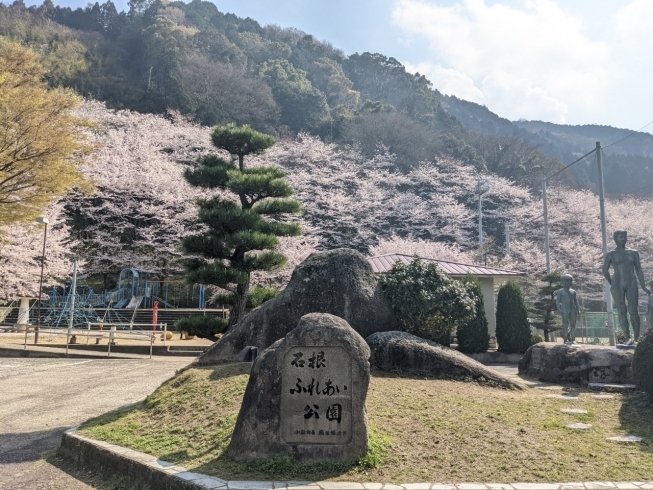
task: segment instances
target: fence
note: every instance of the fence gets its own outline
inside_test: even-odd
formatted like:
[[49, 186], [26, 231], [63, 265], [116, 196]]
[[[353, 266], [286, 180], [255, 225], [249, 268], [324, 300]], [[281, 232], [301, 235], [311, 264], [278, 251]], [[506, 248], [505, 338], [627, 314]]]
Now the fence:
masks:
[[137, 341], [146, 341], [150, 343], [149, 356], [152, 360], [152, 355], [153, 345], [157, 335], [161, 334], [163, 337], [164, 347], [167, 346], [167, 323], [151, 324], [115, 323], [95, 323], [89, 322], [86, 329], [80, 328], [50, 328], [27, 326], [24, 339], [24, 349], [27, 349], [27, 338], [30, 331], [34, 333], [38, 327], [40, 333], [55, 335], [66, 335], [66, 357], [68, 354], [71, 337], [86, 336], [86, 344], [88, 345], [90, 337], [95, 338], [97, 343], [106, 337], [108, 340], [107, 357], [111, 356], [111, 345], [118, 339]]
[[[584, 343], [588, 343], [606, 345], [609, 343], [609, 337], [607, 324], [609, 316], [608, 312], [583, 312], [580, 317], [580, 321], [576, 328], [576, 335], [582, 338]], [[640, 315], [641, 321], [640, 336], [649, 329], [648, 318], [644, 315]], [[619, 322], [618, 315], [615, 310], [613, 313], [613, 324], [615, 327], [615, 335], [622, 333]], [[631, 332], [633, 331], [629, 316], [629, 324]]]

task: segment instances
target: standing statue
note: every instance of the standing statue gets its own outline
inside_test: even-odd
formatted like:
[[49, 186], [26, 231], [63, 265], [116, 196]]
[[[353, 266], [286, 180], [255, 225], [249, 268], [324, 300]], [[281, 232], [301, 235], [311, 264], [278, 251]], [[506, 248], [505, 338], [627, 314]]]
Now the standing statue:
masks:
[[[630, 330], [628, 320], [628, 313], [633, 326], [634, 342], [638, 340], [640, 332], [640, 317], [638, 311], [638, 281], [644, 291], [650, 295], [651, 291], [646, 287], [638, 251], [626, 248], [627, 232], [622, 230], [614, 231], [614, 237], [617, 247], [606, 254], [603, 266], [603, 273], [611, 288], [612, 297], [619, 314], [619, 323], [625, 335], [627, 345], [632, 345], [633, 341], [630, 337]], [[609, 269], [612, 264], [615, 273], [610, 277]]]
[[557, 309], [562, 317], [562, 333], [565, 344], [573, 344], [575, 341], [575, 325], [580, 311], [575, 290], [570, 288], [574, 279], [570, 274], [566, 274], [561, 277], [562, 287], [556, 294], [556, 303]]

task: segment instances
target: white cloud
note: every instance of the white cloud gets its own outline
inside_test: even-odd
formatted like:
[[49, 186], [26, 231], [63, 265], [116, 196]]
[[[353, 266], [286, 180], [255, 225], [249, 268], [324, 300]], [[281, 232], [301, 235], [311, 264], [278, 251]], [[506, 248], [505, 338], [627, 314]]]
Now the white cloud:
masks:
[[[649, 0], [635, 0], [619, 11], [611, 31], [598, 33], [595, 25], [563, 9], [564, 2], [549, 0], [512, 0], [508, 6], [506, 0], [489, 3], [484, 0], [460, 0], [451, 5], [443, 6], [424, 0], [396, 0], [392, 15], [394, 24], [412, 35], [426, 38], [434, 59], [409, 66], [432, 77], [436, 88], [476, 102], [480, 100], [492, 110], [505, 117], [517, 119], [522, 117], [560, 122], [591, 122], [614, 124], [605, 120], [609, 115], [620, 85], [627, 82], [629, 74], [636, 66], [629, 56], [624, 56], [625, 45], [633, 52], [643, 55], [642, 37], [646, 36], [648, 47], [652, 36], [650, 27], [653, 23], [653, 3]], [[644, 78], [651, 79], [651, 62], [640, 58]]]
[[479, 88], [475, 86], [474, 81], [469, 76], [450, 68], [444, 68], [440, 65], [429, 62], [422, 62], [415, 65], [408, 63], [404, 63], [408, 72], [418, 72], [426, 76], [434, 85], [439, 91], [447, 95], [454, 95], [459, 98], [466, 100], [483, 104], [485, 103], [483, 93]]

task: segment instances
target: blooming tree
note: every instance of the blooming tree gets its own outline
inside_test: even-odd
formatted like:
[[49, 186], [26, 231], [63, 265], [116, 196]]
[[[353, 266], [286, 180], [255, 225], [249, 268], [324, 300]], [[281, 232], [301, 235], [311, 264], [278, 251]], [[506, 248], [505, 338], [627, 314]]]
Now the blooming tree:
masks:
[[[3, 239], [0, 243], [0, 303], [7, 303], [22, 297], [38, 297], [39, 293], [38, 289], [41, 270], [41, 261], [44, 236], [43, 225], [31, 224], [14, 224], [2, 228]], [[69, 241], [70, 231], [65, 222], [62, 205], [56, 205], [49, 208], [43, 215], [49, 219], [46, 247], [46, 259], [44, 263], [44, 289], [57, 284], [72, 273], [72, 259], [70, 255]]]

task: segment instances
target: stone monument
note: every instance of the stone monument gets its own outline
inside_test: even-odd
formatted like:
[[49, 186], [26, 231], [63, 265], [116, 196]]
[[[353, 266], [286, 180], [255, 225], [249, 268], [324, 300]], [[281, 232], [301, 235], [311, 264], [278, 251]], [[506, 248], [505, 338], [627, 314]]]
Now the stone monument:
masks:
[[[638, 283], [650, 296], [651, 292], [646, 286], [638, 251], [626, 248], [627, 232], [622, 230], [614, 231], [614, 239], [617, 245], [615, 249], [607, 253], [604, 259], [603, 274], [610, 285], [612, 297], [619, 314], [619, 322], [625, 336], [627, 344], [632, 344], [628, 319], [629, 314], [633, 326], [634, 342], [638, 340], [640, 332], [640, 317], [638, 311]], [[610, 277], [610, 266], [614, 267], [614, 274]]]
[[368, 436], [365, 403], [370, 376], [369, 369], [370, 350], [364, 340], [345, 320], [330, 314], [312, 313], [302, 317], [295, 328], [260, 354], [254, 363], [229, 448], [229, 456], [238, 461], [266, 460], [281, 455], [295, 456], [303, 460], [320, 461], [353, 461], [365, 454], [368, 447]]
[[562, 331], [563, 339], [566, 344], [570, 344], [575, 343], [575, 328], [578, 314], [580, 316], [580, 308], [577, 300], [576, 291], [571, 288], [573, 277], [568, 274], [564, 274], [561, 279], [562, 287], [556, 294], [556, 303], [557, 309], [562, 318]]

